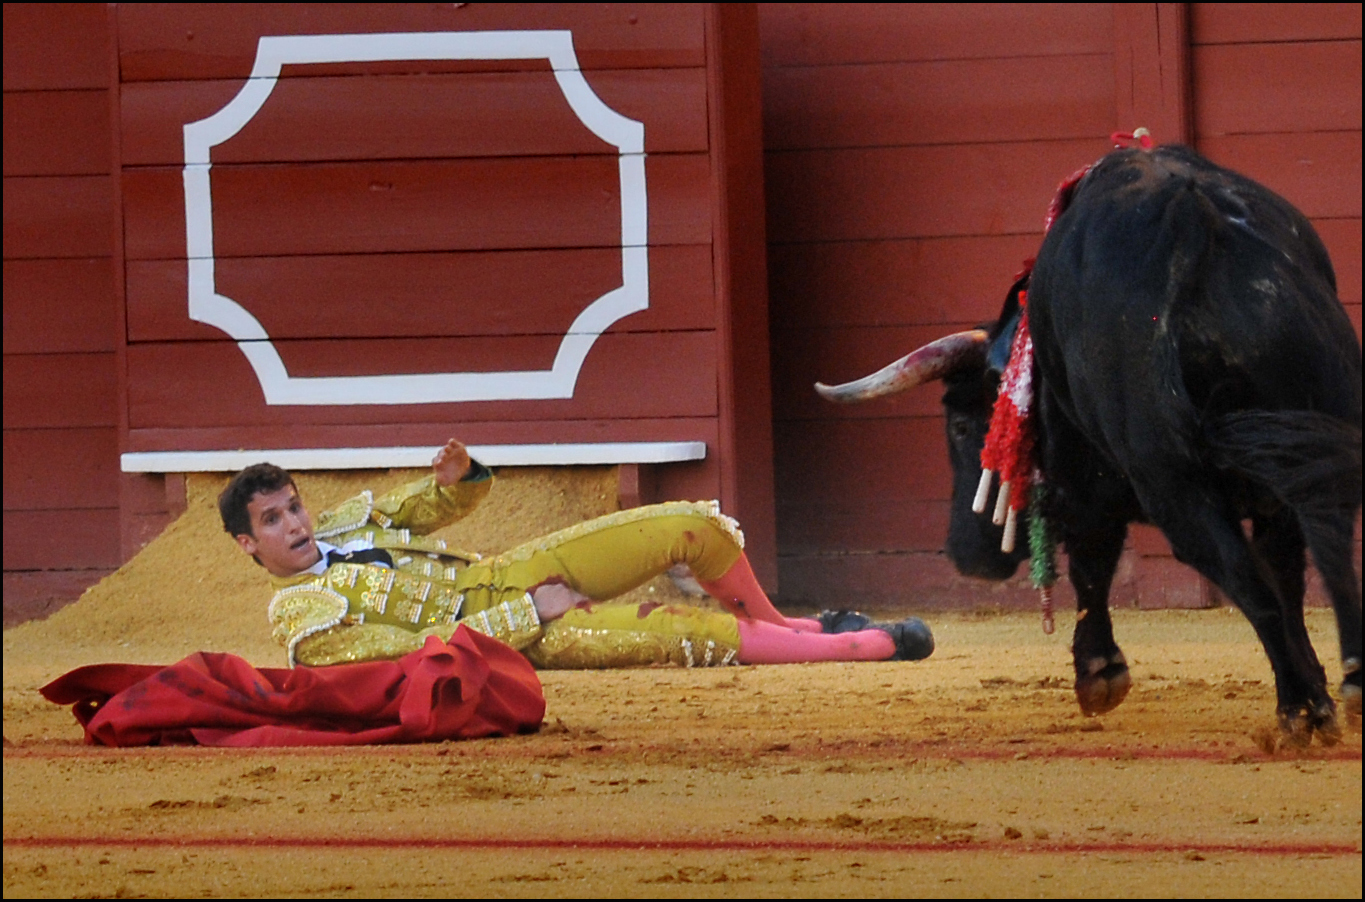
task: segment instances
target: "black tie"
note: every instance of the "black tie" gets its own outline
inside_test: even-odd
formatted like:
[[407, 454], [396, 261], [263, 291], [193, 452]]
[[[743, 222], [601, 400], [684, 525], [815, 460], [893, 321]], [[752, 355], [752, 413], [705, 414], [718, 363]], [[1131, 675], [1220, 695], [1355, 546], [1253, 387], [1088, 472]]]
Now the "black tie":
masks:
[[392, 557], [387, 551], [379, 548], [359, 550], [347, 553], [336, 550], [328, 551], [327, 556], [327, 567], [339, 563], [372, 564], [379, 564], [393, 569], [394, 565]]

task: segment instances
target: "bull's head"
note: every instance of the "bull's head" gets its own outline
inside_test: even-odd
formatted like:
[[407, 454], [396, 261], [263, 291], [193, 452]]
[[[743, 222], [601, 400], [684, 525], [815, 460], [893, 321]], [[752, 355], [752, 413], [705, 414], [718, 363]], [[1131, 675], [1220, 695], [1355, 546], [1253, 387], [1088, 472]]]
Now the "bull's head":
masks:
[[[825, 399], [841, 403], [853, 403], [897, 393], [930, 381], [943, 380], [947, 388], [943, 398], [953, 484], [947, 552], [958, 571], [964, 575], [999, 580], [1008, 579], [1028, 556], [1027, 542], [1019, 542], [1011, 553], [1001, 551], [1003, 527], [993, 524], [989, 512], [994, 509], [996, 486], [983, 516], [971, 510], [981, 475], [981, 456], [1000, 380], [1017, 320], [1017, 304], [1007, 304], [1002, 320], [990, 329], [974, 329], [943, 337], [861, 379], [832, 387], [816, 382], [816, 389]], [[1027, 522], [1019, 523], [1020, 534], [1027, 535]]]

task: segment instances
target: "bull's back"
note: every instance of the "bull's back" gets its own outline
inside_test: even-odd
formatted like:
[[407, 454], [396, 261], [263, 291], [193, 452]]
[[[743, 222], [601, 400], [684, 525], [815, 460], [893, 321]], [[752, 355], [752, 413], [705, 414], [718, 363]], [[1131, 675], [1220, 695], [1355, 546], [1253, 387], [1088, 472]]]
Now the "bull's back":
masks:
[[1361, 424], [1360, 345], [1335, 293], [1335, 279], [1325, 249], [1305, 218], [1286, 201], [1256, 183], [1217, 167], [1184, 148], [1161, 148], [1155, 151], [1119, 151], [1100, 161], [1078, 187], [1067, 211], [1059, 218], [1041, 247], [1029, 293], [1029, 312], [1040, 376], [1060, 408], [1099, 450], [1127, 471], [1171, 455], [1196, 456], [1202, 420], [1233, 410], [1313, 410]]

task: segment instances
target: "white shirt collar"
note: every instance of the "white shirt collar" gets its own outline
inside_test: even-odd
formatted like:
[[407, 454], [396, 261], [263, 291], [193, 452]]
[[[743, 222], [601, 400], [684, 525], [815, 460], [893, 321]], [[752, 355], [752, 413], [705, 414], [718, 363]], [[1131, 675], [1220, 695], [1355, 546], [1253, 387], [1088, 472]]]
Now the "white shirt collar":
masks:
[[315, 540], [320, 553], [320, 558], [314, 565], [301, 572], [316, 575], [323, 575], [328, 568], [328, 558], [329, 552], [349, 553], [354, 551], [370, 549], [374, 547], [373, 539], [366, 537], [361, 537], [348, 542], [342, 546], [336, 546], [321, 540]]

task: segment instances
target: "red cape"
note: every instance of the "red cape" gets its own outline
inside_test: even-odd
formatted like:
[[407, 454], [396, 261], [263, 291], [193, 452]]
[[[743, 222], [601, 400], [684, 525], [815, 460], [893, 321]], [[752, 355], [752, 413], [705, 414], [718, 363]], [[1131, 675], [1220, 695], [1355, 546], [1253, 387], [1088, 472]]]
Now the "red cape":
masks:
[[291, 669], [258, 669], [231, 654], [198, 652], [171, 666], [115, 664], [92, 665], [73, 670], [40, 689], [51, 702], [73, 705], [73, 713], [85, 729], [86, 743], [113, 746], [196, 744], [216, 746], [344, 745], [436, 741], [536, 731], [544, 718], [545, 700], [538, 677], [526, 658], [506, 645], [461, 625], [447, 644], [429, 636], [424, 647], [398, 660]]

